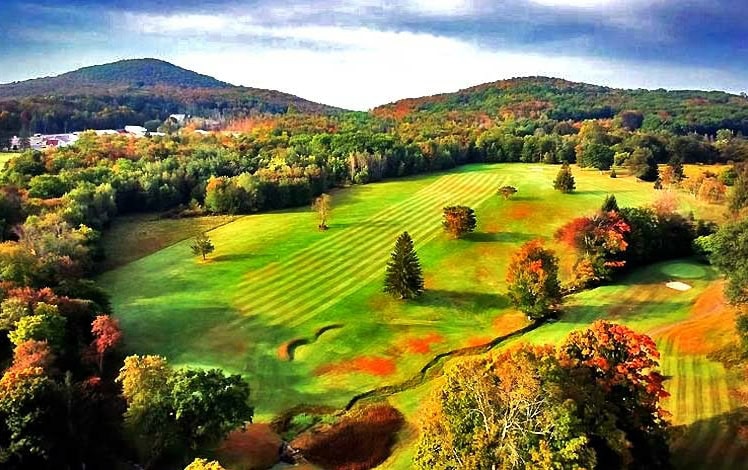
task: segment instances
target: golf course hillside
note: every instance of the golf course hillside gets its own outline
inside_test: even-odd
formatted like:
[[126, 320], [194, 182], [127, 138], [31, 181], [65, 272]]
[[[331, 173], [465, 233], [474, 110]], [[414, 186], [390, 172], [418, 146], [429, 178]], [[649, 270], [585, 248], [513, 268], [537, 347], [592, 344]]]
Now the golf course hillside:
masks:
[[[123, 349], [130, 353], [163, 355], [171, 365], [221, 369], [241, 375], [250, 383], [256, 422], [266, 422], [301, 405], [341, 411], [355, 399], [362, 403], [387, 400], [407, 418], [393, 453], [382, 468], [411, 468], [419, 410], [452, 357], [488, 353], [516, 343], [556, 344], [569, 333], [604, 318], [652, 336], [662, 353], [661, 364], [669, 397], [663, 401], [681, 435], [673, 458], [679, 462], [699, 461], [707, 452], [715, 468], [731, 468], [747, 454], [729, 437], [728, 415], [738, 406], [731, 393], [732, 381], [721, 365], [706, 356], [733, 340], [733, 318], [722, 296], [722, 282], [714, 269], [694, 259], [670, 261], [630, 270], [612, 284], [568, 295], [558, 321], [533, 324], [507, 298], [506, 272], [512, 256], [524, 243], [538, 238], [558, 255], [562, 283], [573, 278], [575, 253], [552, 236], [573, 218], [598, 212], [606, 196], [614, 193], [620, 207], [650, 206], [664, 197], [676, 202], [679, 212], [706, 218], [716, 213], [715, 207], [680, 191], [659, 191], [633, 177], [573, 168], [577, 191], [567, 194], [554, 190], [553, 183], [559, 167], [539, 164], [470, 164], [453, 171], [333, 190], [327, 230], [318, 230], [315, 215], [308, 207], [244, 216], [206, 232], [216, 249], [204, 259], [191, 255], [189, 238], [99, 276], [98, 282], [107, 289], [126, 339]], [[385, 268], [397, 237], [406, 230], [411, 236], [423, 270], [425, 292], [415, 300], [404, 302], [382, 293]], [[471, 206], [478, 220], [475, 231], [455, 240], [442, 227], [442, 208], [454, 205]], [[496, 193], [502, 186], [513, 186], [519, 191], [507, 200]]]

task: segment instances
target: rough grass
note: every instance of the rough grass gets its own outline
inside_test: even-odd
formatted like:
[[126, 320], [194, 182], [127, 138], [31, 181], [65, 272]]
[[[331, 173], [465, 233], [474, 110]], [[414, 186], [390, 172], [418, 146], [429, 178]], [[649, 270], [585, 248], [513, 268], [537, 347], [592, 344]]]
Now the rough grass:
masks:
[[162, 219], [153, 214], [141, 214], [124, 216], [117, 218], [110, 228], [104, 232], [103, 241], [103, 247], [105, 258], [101, 265], [101, 270], [107, 270], [124, 265], [148, 255], [180, 241], [193, 237], [195, 233], [202, 231], [208, 231], [237, 219], [237, 216], [210, 216], [191, 218], [169, 219]]
[[[607, 194], [615, 194], [621, 206], [647, 205], [660, 195], [649, 185], [625, 176], [613, 179], [596, 171], [575, 171], [578, 193], [563, 195], [551, 189], [557, 166], [508, 164], [504, 165], [470, 165], [450, 173], [423, 176], [335, 191], [330, 231], [318, 232], [314, 216], [305, 208], [244, 217], [210, 231], [216, 250], [206, 264], [189, 255], [188, 241], [183, 241], [104, 274], [99, 281], [112, 292], [114, 308], [125, 331], [129, 352], [164, 354], [172, 364], [219, 368], [244, 375], [251, 384], [258, 421], [303, 403], [342, 408], [352, 396], [385, 384], [399, 383], [413, 376], [435, 355], [454, 349], [483, 344], [526, 325], [524, 317], [509, 307], [504, 280], [510, 256], [522, 243], [538, 237], [546, 239], [571, 218], [596, 210]], [[715, 278], [714, 271], [690, 261], [660, 264], [637, 272], [618, 283], [571, 297], [562, 320], [527, 335], [527, 341], [556, 343], [574, 329], [586, 326], [598, 318], [611, 318], [646, 333], [690, 319], [691, 307]], [[405, 229], [413, 235], [424, 270], [427, 292], [415, 302], [399, 302], [380, 293], [383, 270], [396, 236]], [[431, 386], [427, 385], [390, 397], [395, 403], [406, 395], [408, 424], [398, 435], [402, 442], [385, 468], [408, 468], [417, 405]], [[465, 204], [475, 208], [479, 222], [476, 232], [456, 241], [441, 233], [441, 208], [448, 204]], [[681, 195], [682, 209], [699, 215], [710, 210], [688, 195]], [[562, 275], [569, 276], [573, 254], [549, 241], [562, 259]], [[506, 184], [518, 187], [519, 193], [508, 202], [495, 195], [496, 188]], [[709, 388], [691, 387], [680, 401], [701, 401], [701, 393], [712, 393]], [[683, 294], [666, 288], [666, 281], [681, 280], [695, 287]], [[326, 326], [340, 324], [344, 327], [316, 336]], [[687, 355], [676, 349], [669, 355], [678, 360]], [[302, 338], [308, 341], [295, 344], [291, 357], [287, 346]], [[662, 359], [666, 374], [676, 366]], [[694, 376], [692, 372], [672, 373], [685, 379]]]

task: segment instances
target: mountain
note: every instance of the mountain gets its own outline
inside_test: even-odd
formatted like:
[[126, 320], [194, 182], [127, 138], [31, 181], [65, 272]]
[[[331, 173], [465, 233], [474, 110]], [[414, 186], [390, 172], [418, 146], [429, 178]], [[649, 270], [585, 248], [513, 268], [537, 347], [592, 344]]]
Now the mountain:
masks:
[[269, 90], [237, 86], [155, 59], [134, 59], [83, 68], [54, 77], [47, 77], [0, 85], [0, 139], [26, 129], [30, 132], [52, 133], [67, 132], [92, 128], [121, 128], [129, 124], [141, 124], [150, 120], [163, 120], [171, 114], [180, 113], [220, 119], [228, 119], [261, 113], [282, 114], [291, 109], [301, 113], [328, 114], [341, 111], [340, 109], [306, 100], [290, 94]]
[[620, 89], [545, 77], [525, 77], [487, 83], [450, 93], [402, 100], [375, 108], [372, 113], [383, 118], [418, 120], [451, 118], [456, 119], [481, 118], [494, 121], [498, 118], [567, 120], [580, 121], [587, 119], [612, 119], [626, 111], [631, 111], [640, 115], [644, 125], [651, 130], [667, 129], [677, 133], [695, 132], [712, 134], [721, 128], [728, 128], [748, 135], [748, 99], [745, 94], [737, 95], [720, 91]]
[[83, 68], [54, 77], [47, 77], [0, 85], [0, 98], [22, 98], [43, 95], [70, 96], [82, 94], [103, 94], [115, 91], [131, 90], [159, 86], [181, 88], [210, 88], [214, 89], [229, 88], [234, 86], [208, 76], [199, 74], [157, 59], [134, 59]]

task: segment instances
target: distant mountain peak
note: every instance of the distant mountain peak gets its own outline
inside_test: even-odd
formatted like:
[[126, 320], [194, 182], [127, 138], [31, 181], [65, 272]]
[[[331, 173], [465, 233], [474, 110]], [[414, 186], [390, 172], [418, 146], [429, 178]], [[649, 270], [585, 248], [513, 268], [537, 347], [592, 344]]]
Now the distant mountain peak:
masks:
[[38, 95], [67, 95], [76, 94], [80, 92], [89, 93], [105, 90], [162, 86], [178, 88], [230, 88], [234, 85], [183, 68], [162, 60], [150, 58], [128, 59], [105, 64], [85, 67], [60, 75], [17, 82], [0, 86], [0, 97], [22, 97]]

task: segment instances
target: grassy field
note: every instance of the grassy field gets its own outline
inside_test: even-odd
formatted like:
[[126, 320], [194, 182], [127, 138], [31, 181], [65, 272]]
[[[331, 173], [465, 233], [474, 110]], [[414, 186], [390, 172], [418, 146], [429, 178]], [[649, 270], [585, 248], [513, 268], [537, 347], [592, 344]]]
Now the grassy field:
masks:
[[238, 216], [210, 216], [191, 218], [160, 218], [154, 214], [138, 214], [118, 217], [103, 237], [103, 249], [106, 257], [99, 267], [103, 271], [119, 267], [191, 237], [196, 233], [202, 231], [207, 231], [236, 220]]
[[[347, 189], [334, 193], [334, 211], [329, 232], [319, 232], [308, 208], [243, 217], [209, 232], [217, 249], [206, 263], [191, 255], [185, 240], [100, 276], [101, 284], [111, 291], [114, 309], [124, 328], [129, 352], [164, 354], [172, 364], [221, 368], [244, 375], [251, 384], [258, 418], [263, 420], [299, 403], [342, 406], [356, 393], [412, 377], [433, 355], [460, 347], [481, 344], [526, 324], [523, 316], [507, 305], [504, 280], [509, 257], [524, 241], [548, 237], [570, 218], [597, 210], [605, 195], [615, 193], [621, 206], [650, 204], [657, 196], [651, 185], [626, 177], [613, 179], [596, 171], [575, 171], [578, 193], [564, 196], [551, 188], [558, 167], [538, 165], [469, 165], [449, 173], [409, 178]], [[638, 272], [619, 284], [582, 293], [571, 299], [563, 320], [528, 335], [528, 341], [555, 342], [569, 331], [601, 318], [612, 318], [655, 335], [666, 353], [663, 362], [666, 374], [672, 374], [674, 422], [689, 424], [729, 411], [734, 404], [721, 398], [696, 408], [691, 404], [713, 388], [722, 398], [727, 383], [724, 370], [679, 342], [679, 330], [688, 331], [692, 308], [716, 280], [713, 271], [691, 262], [661, 264]], [[397, 235], [405, 229], [413, 235], [424, 270], [427, 292], [417, 301], [404, 303], [392, 300], [380, 292], [384, 266]], [[408, 468], [414, 419], [419, 403], [432, 385], [428, 384], [390, 398], [411, 421], [388, 468]], [[450, 203], [475, 207], [479, 223], [477, 232], [461, 240], [451, 240], [441, 232], [441, 208]], [[689, 196], [681, 195], [682, 208], [700, 214], [715, 210], [697, 203]], [[494, 193], [503, 184], [515, 185], [520, 191], [514, 199], [505, 202]], [[694, 285], [685, 294], [665, 288], [664, 282], [676, 279]], [[564, 276], [570, 273], [572, 254], [558, 247]], [[714, 426], [699, 435], [718, 436]], [[684, 328], [666, 329], [684, 323]]]
[[0, 168], [4, 166], [8, 161], [15, 157], [19, 153], [7, 152], [1, 152], [0, 150]]

